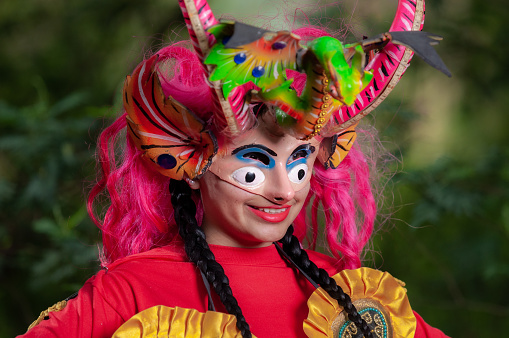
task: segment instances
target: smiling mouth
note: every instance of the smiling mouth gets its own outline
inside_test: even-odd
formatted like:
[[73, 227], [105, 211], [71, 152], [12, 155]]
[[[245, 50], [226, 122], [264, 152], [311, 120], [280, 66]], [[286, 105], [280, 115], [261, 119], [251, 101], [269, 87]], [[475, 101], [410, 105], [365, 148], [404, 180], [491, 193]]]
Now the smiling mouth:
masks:
[[287, 205], [282, 206], [274, 207], [261, 207], [249, 206], [250, 210], [257, 216], [267, 222], [276, 223], [284, 221], [290, 212], [291, 206]]
[[251, 208], [262, 211], [266, 213], [273, 214], [277, 214], [285, 212], [288, 208], [289, 207], [279, 208], [262, 208], [251, 206], [250, 206]]

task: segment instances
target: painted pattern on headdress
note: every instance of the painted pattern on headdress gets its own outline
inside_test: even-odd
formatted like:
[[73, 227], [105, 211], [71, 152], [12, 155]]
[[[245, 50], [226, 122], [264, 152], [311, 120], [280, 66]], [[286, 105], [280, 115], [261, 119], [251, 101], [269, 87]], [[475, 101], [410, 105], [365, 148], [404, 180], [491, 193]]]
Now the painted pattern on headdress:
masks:
[[[230, 136], [234, 136], [244, 131], [243, 126], [249, 125], [252, 120], [252, 116], [247, 113], [248, 107], [245, 103], [245, 96], [252, 86], [240, 86], [233, 88], [230, 96], [226, 99], [222, 94], [222, 83], [211, 81], [211, 90], [214, 103], [211, 109], [214, 114], [216, 125], [223, 125]], [[207, 0], [179, 0], [179, 5], [182, 11], [192, 44], [199, 59], [203, 62], [205, 57], [209, 52], [216, 41], [215, 36], [206, 30], [219, 24], [208, 4]], [[209, 66], [203, 64], [205, 74], [210, 75], [213, 69]]]
[[[352, 105], [343, 107], [334, 114], [331, 126], [331, 132], [337, 131], [354, 124], [377, 107], [389, 94], [399, 81], [409, 64], [413, 56], [413, 51], [409, 48], [396, 44], [392, 42], [388, 42], [370, 61], [366, 67], [366, 70], [373, 70], [373, 78], [369, 85], [360, 93]], [[395, 17], [389, 31], [420, 31], [423, 27], [425, 12], [425, 5], [424, 0], [399, 0]]]
[[[158, 59], [153, 57], [143, 62], [126, 82], [125, 101], [131, 135], [137, 145], [165, 176], [182, 180], [184, 173], [190, 178], [198, 177], [205, 172], [218, 151], [216, 139], [211, 130], [213, 123], [215, 132], [232, 139], [251, 127], [255, 117], [249, 105], [260, 102], [273, 107], [277, 123], [293, 136], [303, 140], [319, 136], [323, 138], [318, 159], [327, 168], [336, 168], [348, 153], [356, 138], [355, 128], [359, 120], [384, 100], [400, 79], [415, 52], [431, 65], [450, 75], [431, 45], [436, 44], [440, 37], [420, 31], [424, 20], [424, 0], [399, 0], [395, 18], [388, 33], [352, 44], [344, 45], [334, 37], [324, 36], [302, 45], [299, 36], [287, 31], [273, 32], [235, 22], [220, 22], [216, 20], [206, 0], [179, 0], [192, 43], [210, 84], [214, 103], [211, 109], [214, 117], [208, 126], [172, 98], [165, 98], [153, 68]], [[306, 74], [306, 85], [300, 94], [292, 87], [293, 79], [288, 77], [287, 71], [296, 71]], [[365, 65], [366, 53], [370, 53], [369, 63]]]
[[185, 174], [190, 178], [200, 177], [208, 168], [218, 149], [217, 142], [211, 131], [206, 129], [205, 124], [190, 111], [172, 98], [164, 95], [155, 66], [159, 58], [156, 54], [136, 68], [132, 75], [127, 77], [124, 86], [124, 106], [128, 114], [127, 119], [129, 132], [137, 147], [145, 152], [144, 156], [151, 160], [162, 174], [175, 179], [183, 179]]

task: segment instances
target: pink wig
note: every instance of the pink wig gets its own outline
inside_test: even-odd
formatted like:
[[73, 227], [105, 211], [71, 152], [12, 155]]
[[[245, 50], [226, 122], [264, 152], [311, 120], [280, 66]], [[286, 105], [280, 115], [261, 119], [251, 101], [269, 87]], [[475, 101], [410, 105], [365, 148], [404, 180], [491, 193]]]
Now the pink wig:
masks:
[[[319, 162], [315, 162], [314, 171], [311, 180], [311, 189], [304, 207], [294, 222], [295, 234], [301, 241], [306, 240], [310, 248], [315, 249], [320, 228], [319, 223], [320, 210], [323, 212], [325, 224], [323, 228], [330, 252], [338, 259], [338, 268], [345, 269], [353, 269], [361, 266], [361, 254], [373, 231], [373, 226], [376, 214], [376, 206], [371, 187], [369, 169], [366, 159], [358, 147], [354, 146], [336, 170], [330, 169], [326, 170]], [[311, 221], [306, 215], [311, 212]]]
[[[103, 245], [101, 259], [103, 266], [126, 256], [169, 244], [177, 234], [168, 188], [170, 179], [153, 170], [125, 132], [126, 121], [124, 113], [100, 135], [97, 154], [98, 159], [99, 179], [91, 191], [87, 203], [89, 215], [102, 231]], [[369, 169], [365, 158], [358, 147], [354, 147], [336, 170], [326, 170], [317, 162], [314, 167], [310, 193], [304, 207], [295, 221], [295, 234], [302, 241], [306, 239], [310, 248], [315, 248], [318, 239], [320, 204], [325, 211], [325, 236], [330, 251], [338, 260], [338, 268], [356, 268], [361, 266], [361, 254], [372, 233], [376, 210], [369, 177]], [[212, 102], [200, 61], [182, 42], [161, 49], [157, 54], [172, 57], [160, 65], [158, 70], [164, 93], [173, 97], [205, 120], [210, 116], [208, 109]], [[300, 35], [313, 38], [327, 34], [313, 27], [294, 31]], [[106, 211], [98, 210], [105, 198], [110, 201]], [[295, 89], [304, 84], [305, 79], [295, 79]], [[201, 207], [197, 198], [198, 210], [197, 219], [201, 221]], [[310, 206], [311, 218], [306, 216]], [[121, 154], [115, 154], [115, 150], [120, 148]], [[195, 99], [199, 92], [200, 100]]]

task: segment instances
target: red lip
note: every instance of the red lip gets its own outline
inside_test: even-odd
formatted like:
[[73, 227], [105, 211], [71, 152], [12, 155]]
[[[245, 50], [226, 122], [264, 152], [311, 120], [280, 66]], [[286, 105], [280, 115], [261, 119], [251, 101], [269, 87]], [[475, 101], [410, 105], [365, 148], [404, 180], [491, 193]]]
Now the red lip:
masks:
[[[268, 222], [274, 223], [278, 223], [284, 221], [288, 215], [290, 211], [291, 206], [285, 205], [281, 206], [277, 206], [260, 208], [256, 209], [255, 207], [249, 206], [251, 211], [256, 215], [264, 220]], [[260, 210], [261, 209], [284, 209], [282, 208], [286, 208], [286, 210], [282, 212], [273, 214]]]

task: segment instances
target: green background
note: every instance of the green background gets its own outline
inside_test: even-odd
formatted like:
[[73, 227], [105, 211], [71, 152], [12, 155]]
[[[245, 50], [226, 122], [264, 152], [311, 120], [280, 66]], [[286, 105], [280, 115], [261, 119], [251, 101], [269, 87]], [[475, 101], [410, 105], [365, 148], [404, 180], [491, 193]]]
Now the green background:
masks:
[[[509, 19], [508, 5], [502, 0], [428, 0], [425, 29], [446, 37], [437, 49], [454, 75], [451, 80], [416, 58], [393, 94], [367, 120], [377, 126], [382, 145], [391, 152], [379, 157], [381, 208], [378, 231], [366, 257], [366, 265], [386, 270], [406, 282], [412, 306], [432, 325], [455, 337], [481, 337], [502, 336], [509, 318], [509, 197], [508, 116], [508, 47], [502, 25]], [[145, 54], [187, 34], [175, 0], [135, 1], [72, 0], [68, 1], [0, 1], [0, 337], [10, 337], [23, 332], [42, 310], [73, 293], [98, 269], [97, 246], [101, 234], [87, 216], [84, 205], [85, 197], [94, 179], [94, 148], [97, 134], [121, 109], [121, 87], [124, 79]], [[209, 0], [217, 16], [228, 14], [259, 25], [271, 24], [278, 29], [278, 19], [293, 23], [294, 6], [301, 8], [309, 20], [336, 30], [347, 27], [348, 42], [387, 30], [394, 14], [396, 1], [303, 2], [261, 1]]]

